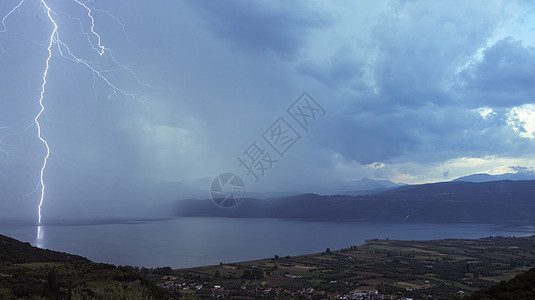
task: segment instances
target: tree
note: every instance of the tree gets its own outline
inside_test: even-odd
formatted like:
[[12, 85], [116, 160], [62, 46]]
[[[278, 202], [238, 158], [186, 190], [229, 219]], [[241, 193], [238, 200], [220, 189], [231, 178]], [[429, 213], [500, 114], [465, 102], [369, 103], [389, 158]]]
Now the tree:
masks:
[[248, 270], [245, 270], [242, 276], [243, 279], [263, 279], [264, 277], [264, 273], [262, 270], [256, 269], [252, 271]]
[[57, 283], [57, 275], [55, 271], [56, 270], [52, 270], [48, 273], [47, 284], [49, 289], [52, 294], [55, 298], [55, 299], [59, 298], [59, 287]]
[[254, 270], [253, 271], [253, 275], [255, 279], [263, 279], [264, 277], [264, 272], [262, 270], [256, 269]]
[[326, 248], [325, 254], [326, 253], [328, 255], [332, 254], [332, 253], [330, 248]]

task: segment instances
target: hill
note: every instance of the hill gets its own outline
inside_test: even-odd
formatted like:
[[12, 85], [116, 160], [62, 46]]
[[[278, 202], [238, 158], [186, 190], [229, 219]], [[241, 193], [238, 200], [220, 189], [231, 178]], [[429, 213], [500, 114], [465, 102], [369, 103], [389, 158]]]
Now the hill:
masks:
[[488, 300], [492, 299], [515, 300], [526, 300], [535, 299], [535, 268], [534, 268], [513, 278], [507, 282], [503, 281], [498, 284], [486, 289], [478, 291], [468, 298], [468, 300]]
[[375, 194], [384, 191], [397, 187], [406, 185], [404, 184], [398, 184], [388, 180], [377, 180], [364, 177], [358, 180], [346, 181], [336, 181], [327, 183], [323, 186], [313, 186], [308, 188], [307, 191], [322, 195], [331, 194], [357, 195], [368, 194]]
[[474, 174], [466, 176], [461, 177], [454, 180], [454, 181], [475, 182], [499, 181], [504, 180], [513, 180], [517, 181], [524, 180], [535, 180], [535, 174], [532, 172], [518, 172], [516, 173], [508, 173], [497, 175], [492, 175], [485, 173]]
[[478, 183], [464, 182], [450, 182], [399, 187], [373, 195], [337, 195], [323, 196], [312, 194], [306, 194], [269, 200], [247, 199], [236, 207], [223, 209], [215, 205], [209, 200], [185, 200], [176, 202], [175, 216], [215, 217], [279, 218], [308, 220], [379, 221], [448, 222], [470, 222], [493, 223], [518, 222], [535, 223], [535, 181], [511, 181], [507, 180]]
[[146, 299], [150, 298], [159, 299], [174, 299], [178, 297], [164, 291], [151, 282], [136, 273], [132, 267], [119, 267], [109, 264], [95, 263], [83, 257], [60, 252], [37, 248], [30, 245], [5, 236], [0, 235], [0, 299], [36, 299], [40, 298], [53, 299]]

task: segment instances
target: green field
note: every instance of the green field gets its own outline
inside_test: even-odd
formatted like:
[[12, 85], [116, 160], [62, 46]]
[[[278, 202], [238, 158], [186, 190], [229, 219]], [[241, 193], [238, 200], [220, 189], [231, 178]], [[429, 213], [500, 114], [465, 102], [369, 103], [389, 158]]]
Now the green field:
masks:
[[[510, 279], [535, 265], [535, 236], [518, 238], [492, 237], [470, 240], [453, 239], [428, 241], [368, 240], [366, 244], [333, 251], [292, 257], [280, 257], [206, 267], [172, 270], [173, 280], [178, 285], [172, 288], [179, 292], [186, 287], [190, 297], [194, 294], [201, 298], [220, 296], [230, 297], [297, 298], [304, 297], [322, 299], [359, 292], [363, 293], [374, 290], [383, 295], [389, 295], [394, 298], [407, 297], [419, 298], [430, 295], [436, 298], [459, 298], [504, 280]], [[149, 275], [150, 279], [157, 282], [168, 281], [168, 275], [159, 276]], [[191, 286], [203, 286], [191, 294]]]

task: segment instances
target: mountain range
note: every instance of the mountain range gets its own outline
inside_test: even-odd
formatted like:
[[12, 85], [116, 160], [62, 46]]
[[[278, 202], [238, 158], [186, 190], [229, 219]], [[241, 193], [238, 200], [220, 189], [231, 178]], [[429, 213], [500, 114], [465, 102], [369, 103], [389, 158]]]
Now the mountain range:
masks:
[[323, 221], [368, 221], [391, 222], [451, 222], [502, 223], [516, 222], [535, 223], [535, 180], [518, 181], [504, 180], [477, 183], [458, 181], [410, 186], [403, 186], [372, 194], [362, 195], [328, 195], [304, 194], [272, 199], [247, 198], [238, 205], [231, 208], [222, 208], [217, 206], [210, 200], [188, 200], [176, 201], [174, 208], [174, 216], [201, 217], [271, 218]]
[[490, 181], [511, 180], [517, 181], [520, 180], [535, 180], [535, 173], [531, 172], [519, 172], [515, 173], [507, 173], [499, 175], [492, 175], [484, 173], [475, 174], [461, 177], [454, 180], [454, 181], [475, 182], [486, 182]]
[[[262, 199], [278, 198], [310, 193], [321, 195], [356, 195], [375, 194], [407, 185], [403, 183], [396, 183], [389, 180], [373, 179], [366, 177], [357, 180], [341, 181], [334, 181], [319, 185], [308, 187], [303, 190], [283, 191], [267, 191], [263, 192], [247, 190], [247, 197]], [[160, 195], [156, 198], [165, 198], [171, 194], [177, 195], [181, 199], [189, 199], [194, 198], [203, 199], [209, 196], [210, 185], [213, 179], [209, 177], [195, 179], [187, 179], [176, 182], [171, 182], [159, 184], [149, 187], [148, 195]], [[474, 182], [476, 183], [494, 181], [509, 180], [517, 181], [522, 180], [535, 180], [535, 172], [521, 171], [516, 173], [507, 173], [499, 175], [492, 175], [484, 173], [476, 174], [465, 176], [452, 180], [454, 182]]]
[[[75, 222], [84, 217], [88, 221], [105, 219], [158, 218], [169, 216], [169, 211], [174, 211], [178, 200], [197, 199], [210, 199], [210, 186], [213, 178], [208, 177], [169, 182], [147, 182], [132, 178], [125, 178], [119, 182], [95, 181], [91, 178], [82, 177], [87, 184], [80, 185], [76, 181], [64, 183], [61, 193], [56, 193], [52, 199], [62, 205], [54, 205], [54, 209], [46, 212], [47, 221], [65, 221], [67, 215]], [[287, 190], [255, 191], [247, 186], [245, 196], [251, 198], [250, 203], [261, 199], [277, 201], [302, 197], [308, 193], [319, 195], [346, 195], [348, 199], [355, 195], [369, 198], [373, 195], [380, 195], [385, 198], [385, 193], [415, 186], [396, 183], [386, 180], [377, 180], [365, 177], [357, 180], [325, 182], [321, 185], [305, 187], [300, 190]], [[25, 172], [20, 172], [19, 176], [9, 177], [3, 177], [0, 181], [0, 189], [2, 193], [0, 204], [0, 221], [17, 222], [21, 221], [32, 222], [34, 217], [32, 213], [21, 199], [27, 199], [27, 194], [35, 188], [32, 184], [21, 185], [30, 182], [23, 180]], [[495, 182], [505, 180], [535, 180], [535, 173], [523, 171], [524, 172], [501, 174], [503, 175], [476, 174], [459, 178], [451, 181], [457, 183], [466, 183]]]

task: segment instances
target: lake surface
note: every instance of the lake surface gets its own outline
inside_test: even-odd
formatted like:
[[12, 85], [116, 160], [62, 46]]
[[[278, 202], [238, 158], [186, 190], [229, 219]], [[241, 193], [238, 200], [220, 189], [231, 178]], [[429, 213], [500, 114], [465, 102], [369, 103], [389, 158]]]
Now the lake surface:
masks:
[[398, 224], [353, 222], [311, 222], [274, 219], [191, 218], [177, 218], [168, 220], [139, 222], [117, 224], [41, 226], [40, 232], [41, 238], [37, 240], [37, 229], [35, 225], [0, 225], [0, 233], [32, 244], [44, 248], [81, 255], [97, 262], [149, 267], [168, 266], [175, 268], [209, 265], [272, 257], [276, 254], [280, 256], [306, 254], [324, 251], [328, 247], [334, 250], [353, 245], [362, 245], [366, 239], [383, 238], [413, 240], [421, 240], [451, 238], [479, 238], [491, 235], [516, 236], [525, 236], [535, 234], [535, 226], [507, 226], [484, 224], [441, 224], [407, 223]]

